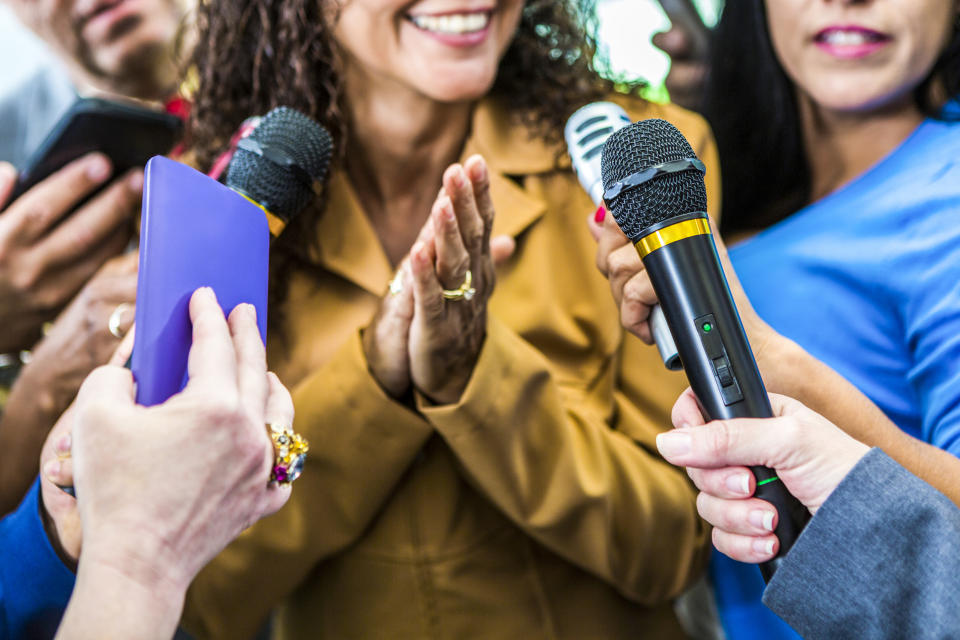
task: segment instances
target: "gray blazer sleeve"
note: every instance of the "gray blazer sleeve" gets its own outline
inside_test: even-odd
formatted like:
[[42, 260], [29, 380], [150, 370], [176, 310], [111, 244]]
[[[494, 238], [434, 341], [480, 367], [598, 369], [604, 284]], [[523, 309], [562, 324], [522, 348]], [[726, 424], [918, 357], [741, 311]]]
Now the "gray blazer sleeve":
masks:
[[812, 519], [765, 590], [763, 602], [807, 639], [839, 639], [908, 638], [912, 640], [960, 638], [960, 510], [942, 494], [904, 469], [878, 449], [873, 449], [855, 466]]

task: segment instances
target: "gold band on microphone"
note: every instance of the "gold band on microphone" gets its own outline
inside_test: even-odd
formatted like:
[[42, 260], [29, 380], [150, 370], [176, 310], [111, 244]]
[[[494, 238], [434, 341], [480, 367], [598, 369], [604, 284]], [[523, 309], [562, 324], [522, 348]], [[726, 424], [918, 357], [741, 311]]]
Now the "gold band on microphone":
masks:
[[269, 231], [273, 237], [279, 236], [286, 226], [286, 222], [278, 216], [271, 212], [262, 205], [240, 191], [236, 191], [239, 195], [262, 210], [267, 218]]
[[680, 240], [700, 235], [710, 235], [711, 232], [707, 218], [697, 218], [680, 222], [658, 230], [640, 239], [635, 245], [641, 259], [660, 248]]

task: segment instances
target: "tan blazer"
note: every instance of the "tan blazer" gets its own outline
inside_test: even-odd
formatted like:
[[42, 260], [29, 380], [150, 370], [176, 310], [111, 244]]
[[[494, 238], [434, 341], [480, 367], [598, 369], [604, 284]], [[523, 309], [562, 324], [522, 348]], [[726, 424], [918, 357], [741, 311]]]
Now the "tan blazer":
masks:
[[[488, 160], [497, 215], [493, 233], [516, 237], [517, 253], [498, 270], [485, 343], [471, 381], [458, 405], [410, 408], [390, 400], [367, 371], [358, 333], [371, 319], [393, 275], [391, 266], [344, 173], [331, 177], [329, 206], [318, 227], [320, 250], [316, 266], [296, 270], [285, 309], [287, 343], [269, 342], [270, 364], [294, 393], [297, 429], [311, 441], [309, 460], [286, 508], [252, 527], [200, 574], [189, 593], [186, 622], [201, 637], [248, 638], [277, 604], [276, 634], [284, 638], [508, 639], [682, 637], [669, 602], [702, 570], [709, 536], [695, 509], [695, 494], [684, 473], [661, 460], [655, 448], [655, 434], [670, 427], [669, 409], [686, 384], [683, 376], [665, 371], [656, 352], [622, 330], [608, 284], [595, 267], [595, 245], [584, 220], [594, 208], [569, 167], [556, 168], [557, 152], [507, 117], [492, 100], [478, 106], [464, 157], [480, 152]], [[715, 146], [704, 120], [679, 108], [627, 101], [633, 118], [662, 117], [678, 125], [706, 164], [711, 206], [717, 206], [719, 179]]]

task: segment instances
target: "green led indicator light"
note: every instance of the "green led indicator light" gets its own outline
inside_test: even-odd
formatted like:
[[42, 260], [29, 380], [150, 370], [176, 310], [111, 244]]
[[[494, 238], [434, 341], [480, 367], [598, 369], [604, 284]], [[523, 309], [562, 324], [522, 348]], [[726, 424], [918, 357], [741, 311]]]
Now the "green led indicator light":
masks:
[[759, 482], [757, 484], [758, 487], [779, 480], [779, 478], [777, 477], [773, 477]]
[[703, 323], [702, 328], [705, 333], [709, 333], [711, 330], [712, 332], [713, 326], [709, 323]]

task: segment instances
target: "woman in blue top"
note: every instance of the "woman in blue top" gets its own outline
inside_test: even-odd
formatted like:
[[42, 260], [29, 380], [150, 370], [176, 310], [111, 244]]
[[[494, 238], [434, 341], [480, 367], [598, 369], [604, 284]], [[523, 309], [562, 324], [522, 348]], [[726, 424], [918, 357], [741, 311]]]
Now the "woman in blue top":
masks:
[[[706, 96], [706, 111], [718, 141], [723, 168], [723, 232], [729, 241], [744, 240], [730, 250], [730, 258], [754, 308], [765, 322], [849, 379], [907, 433], [960, 456], [960, 164], [960, 109], [946, 98], [960, 93], [960, 38], [955, 0], [830, 1], [826, 0], [739, 0], [728, 3], [716, 35], [716, 51]], [[710, 569], [724, 626], [729, 639], [798, 637], [759, 603], [763, 583], [755, 566], [740, 564], [716, 553]]]

